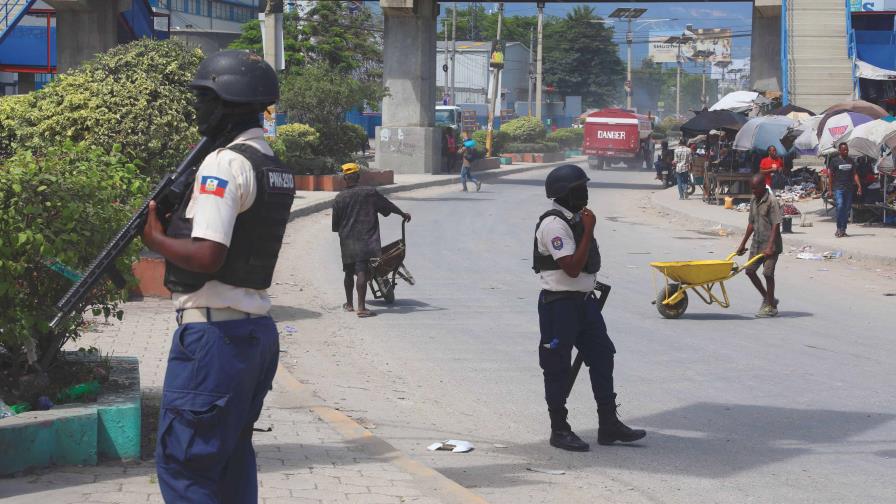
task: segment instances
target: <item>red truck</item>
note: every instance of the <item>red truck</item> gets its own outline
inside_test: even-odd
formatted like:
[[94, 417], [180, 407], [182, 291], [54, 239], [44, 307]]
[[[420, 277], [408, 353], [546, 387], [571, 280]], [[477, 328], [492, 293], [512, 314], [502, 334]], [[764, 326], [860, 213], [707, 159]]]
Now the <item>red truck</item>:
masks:
[[653, 143], [650, 136], [653, 130], [652, 118], [622, 109], [607, 108], [590, 113], [586, 118], [584, 129], [583, 152], [588, 156], [590, 169], [603, 169], [621, 161], [629, 168], [651, 167], [653, 160]]

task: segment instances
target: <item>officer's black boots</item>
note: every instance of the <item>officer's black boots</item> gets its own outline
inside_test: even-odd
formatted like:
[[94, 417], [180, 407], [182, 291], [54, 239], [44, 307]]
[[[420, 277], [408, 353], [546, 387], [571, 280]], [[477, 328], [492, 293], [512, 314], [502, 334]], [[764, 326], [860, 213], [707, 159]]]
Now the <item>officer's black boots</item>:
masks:
[[550, 439], [551, 446], [569, 451], [584, 452], [589, 451], [590, 446], [579, 438], [571, 429], [571, 427], [567, 421], [568, 410], [563, 406], [558, 408], [549, 408], [549, 413], [552, 433]]
[[570, 430], [566, 431], [561, 431], [553, 430], [551, 434], [550, 441], [551, 446], [568, 451], [582, 452], [586, 452], [590, 450], [589, 444], [580, 439], [575, 433]]
[[617, 441], [622, 442], [633, 442], [641, 439], [646, 436], [646, 431], [639, 429], [632, 429], [625, 425], [619, 418], [616, 410], [617, 406], [614, 402], [598, 404], [599, 427], [598, 432], [598, 444], [603, 445], [610, 445]]

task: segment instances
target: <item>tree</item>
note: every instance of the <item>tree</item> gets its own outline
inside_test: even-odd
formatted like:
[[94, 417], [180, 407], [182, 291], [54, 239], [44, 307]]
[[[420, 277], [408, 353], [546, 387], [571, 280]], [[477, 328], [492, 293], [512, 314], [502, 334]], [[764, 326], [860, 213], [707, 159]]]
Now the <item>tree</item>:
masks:
[[364, 107], [365, 104], [378, 104], [387, 93], [381, 82], [355, 79], [331, 67], [326, 62], [317, 62], [292, 71], [285, 78], [281, 87], [281, 103], [286, 109], [291, 121], [303, 123], [313, 127], [320, 135], [316, 155], [333, 158], [340, 161], [347, 160], [347, 156], [359, 149], [361, 141], [345, 126], [345, 114], [351, 109]]
[[[310, 63], [323, 62], [343, 73], [349, 73], [360, 79], [369, 80], [381, 78], [382, 72], [382, 21], [374, 16], [373, 12], [365, 5], [356, 11], [350, 11], [348, 2], [315, 2], [314, 6], [303, 16], [296, 12], [284, 13], [284, 57], [287, 71]], [[261, 24], [257, 19], [243, 24], [241, 36], [228, 46], [233, 49], [247, 49], [262, 55], [262, 37]]]
[[563, 19], [547, 24], [545, 28], [544, 57], [544, 82], [555, 86], [563, 96], [582, 96], [585, 107], [602, 107], [613, 103], [618, 97], [623, 88], [624, 66], [618, 55], [618, 47], [612, 40], [613, 30], [598, 22], [601, 19], [590, 6], [579, 6], [574, 9]]
[[[479, 5], [475, 7], [469, 6], [464, 9], [458, 9], [456, 31], [459, 40], [467, 40], [471, 38], [471, 23], [474, 12], [476, 16], [476, 30], [478, 34], [477, 41], [487, 41], [495, 39], [497, 35], [497, 22], [498, 16], [497, 12], [487, 14], [483, 6]], [[502, 30], [502, 39], [508, 42], [519, 42], [528, 47], [530, 43], [530, 29], [534, 30], [537, 25], [537, 16], [504, 16]], [[441, 23], [439, 27], [438, 40], [444, 40], [444, 31], [445, 25]], [[451, 19], [451, 7], [447, 7], [442, 12], [443, 16]], [[451, 25], [448, 21], [449, 39], [451, 34]], [[546, 24], [552, 21], [546, 20]]]

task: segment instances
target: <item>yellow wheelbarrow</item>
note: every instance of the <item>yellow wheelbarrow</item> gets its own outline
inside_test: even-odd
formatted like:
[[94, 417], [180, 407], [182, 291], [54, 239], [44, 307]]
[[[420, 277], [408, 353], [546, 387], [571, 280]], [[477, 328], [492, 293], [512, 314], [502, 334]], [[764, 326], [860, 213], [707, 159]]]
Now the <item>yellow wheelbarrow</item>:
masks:
[[[715, 303], [723, 308], [727, 308], [731, 305], [724, 283], [763, 257], [761, 254], [752, 258], [744, 265], [740, 266], [732, 260], [737, 254], [732, 252], [725, 260], [712, 260], [669, 262], [654, 262], [650, 265], [664, 275], [665, 285], [658, 293], [654, 302], [658, 311], [664, 318], [673, 319], [681, 317], [686, 311], [688, 304], [687, 290], [690, 289], [708, 305]], [[713, 290], [717, 285], [721, 293], [721, 300]]]

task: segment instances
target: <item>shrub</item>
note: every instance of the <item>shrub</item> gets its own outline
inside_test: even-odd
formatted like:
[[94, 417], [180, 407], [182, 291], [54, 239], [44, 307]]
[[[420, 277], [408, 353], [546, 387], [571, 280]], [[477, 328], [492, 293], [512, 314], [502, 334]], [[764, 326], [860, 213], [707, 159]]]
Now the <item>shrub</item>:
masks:
[[545, 127], [537, 117], [527, 116], [523, 116], [504, 123], [501, 127], [501, 131], [505, 132], [509, 135], [512, 142], [517, 143], [536, 143], [545, 139], [546, 135]]
[[277, 135], [272, 143], [273, 150], [282, 161], [295, 170], [301, 160], [312, 158], [319, 145], [319, 135], [312, 127], [302, 124], [296, 123], [277, 127]]
[[560, 144], [560, 146], [566, 149], [577, 149], [582, 147], [584, 135], [584, 130], [581, 128], [565, 128], [559, 129], [547, 136], [548, 141]]
[[547, 153], [558, 152], [560, 149], [560, 145], [552, 142], [541, 142], [539, 143], [511, 143], [504, 149], [504, 153]]
[[339, 165], [353, 160], [355, 153], [361, 150], [362, 146], [367, 139], [366, 131], [361, 127], [353, 124], [345, 123], [341, 123], [334, 126], [327, 126], [316, 128], [321, 137], [317, 147], [314, 152], [316, 156], [331, 158]]
[[[500, 130], [493, 130], [492, 147], [492, 154], [496, 156], [504, 152], [506, 145], [510, 143], [510, 136], [507, 132]], [[472, 137], [482, 149], [484, 154], [487, 138], [487, 130], [478, 130], [473, 133]]]
[[22, 146], [39, 155], [52, 146], [58, 146], [67, 141], [84, 142], [108, 152], [115, 145], [121, 145], [123, 155], [129, 159], [141, 161], [143, 173], [156, 178], [172, 170], [198, 138], [192, 94], [188, 86], [202, 58], [202, 53], [175, 40], [153, 41], [145, 39], [116, 47], [57, 77], [34, 95], [33, 106], [25, 116], [21, 134]]
[[[48, 147], [45, 156], [38, 157], [22, 150], [5, 162], [0, 174], [0, 305], [5, 307], [0, 313], [0, 343], [16, 361], [21, 361], [27, 347], [37, 351], [31, 354], [46, 363], [55, 353], [61, 341], [77, 337], [83, 319], [77, 314], [51, 334], [47, 325], [53, 314], [52, 307], [70, 286], [70, 280], [48, 269], [48, 263], [56, 260], [75, 270], [84, 269], [143, 201], [149, 189], [147, 179], [141, 176], [136, 165], [128, 162], [117, 145], [110, 153], [85, 144]], [[92, 299], [93, 307], [106, 315], [122, 316], [115, 306], [126, 294], [105, 283], [94, 291]], [[136, 259], [140, 244], [138, 239], [117, 262], [118, 269], [128, 278], [131, 264]]]
[[29, 124], [30, 114], [35, 106], [35, 93], [29, 93], [27, 94], [7, 96], [0, 98], [0, 142], [4, 142], [3, 157], [7, 157], [13, 154], [20, 144], [22, 132], [28, 130]]

